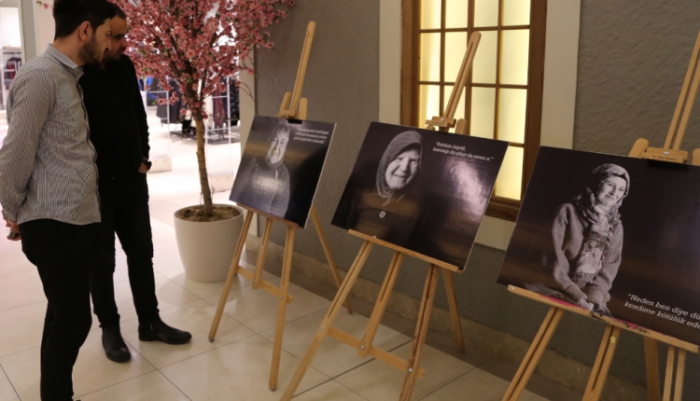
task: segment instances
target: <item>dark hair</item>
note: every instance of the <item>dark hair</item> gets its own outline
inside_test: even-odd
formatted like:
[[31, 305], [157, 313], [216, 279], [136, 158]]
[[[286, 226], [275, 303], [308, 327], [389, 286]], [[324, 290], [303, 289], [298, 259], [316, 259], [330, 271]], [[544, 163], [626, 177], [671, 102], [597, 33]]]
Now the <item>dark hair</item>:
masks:
[[107, 5], [112, 15], [112, 18], [117, 17], [118, 17], [125, 20], [128, 18], [127, 17], [124, 11], [117, 4], [110, 1], [109, 2], [108, 0]]
[[93, 30], [97, 30], [98, 27], [103, 24], [106, 19], [110, 19], [114, 16], [113, 11], [109, 8], [106, 0], [56, 0], [54, 3], [53, 15], [56, 27], [54, 39], [68, 37], [84, 22], [89, 22]]

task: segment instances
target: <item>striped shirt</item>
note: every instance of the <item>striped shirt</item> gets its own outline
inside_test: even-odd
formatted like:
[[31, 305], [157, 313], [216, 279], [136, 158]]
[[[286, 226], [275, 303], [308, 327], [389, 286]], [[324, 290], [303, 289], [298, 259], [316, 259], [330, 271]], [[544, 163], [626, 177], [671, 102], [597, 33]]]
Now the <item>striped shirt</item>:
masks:
[[24, 64], [16, 76], [9, 91], [7, 113], [9, 128], [0, 152], [0, 200], [5, 218], [18, 223], [41, 219], [51, 219], [71, 224], [82, 225], [99, 222], [101, 217], [97, 185], [96, 153], [89, 139], [89, 129], [87, 113], [82, 100], [82, 91], [77, 82], [83, 73], [81, 68], [69, 58], [50, 44], [47, 51], [37, 58]]

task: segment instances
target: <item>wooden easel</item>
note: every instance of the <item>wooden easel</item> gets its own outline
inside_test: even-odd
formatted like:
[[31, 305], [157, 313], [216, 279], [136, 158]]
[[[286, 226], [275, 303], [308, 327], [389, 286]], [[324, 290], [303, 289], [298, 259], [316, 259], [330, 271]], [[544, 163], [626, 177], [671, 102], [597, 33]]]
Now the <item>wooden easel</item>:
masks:
[[[643, 335], [646, 365], [648, 397], [650, 401], [661, 401], [658, 361], [658, 342], [668, 344], [668, 352], [663, 393], [663, 401], [681, 401], [684, 381], [686, 352], [699, 353], [699, 346], [656, 332], [602, 315], [577, 306], [566, 304], [539, 294], [509, 285], [508, 291], [552, 306], [509, 387], [502, 401], [517, 401], [535, 370], [565, 311], [571, 312], [605, 322], [607, 325], [582, 401], [596, 401], [600, 398], [622, 329]], [[700, 33], [695, 44], [691, 60], [667, 137], [663, 148], [649, 148], [649, 141], [641, 138], [636, 141], [629, 155], [633, 157], [683, 164], [688, 161], [688, 152], [680, 150], [681, 145], [700, 83]], [[700, 165], [700, 148], [693, 152], [692, 165]]]
[[[221, 319], [232, 283], [236, 274], [240, 274], [253, 283], [253, 289], [262, 289], [279, 299], [269, 387], [273, 392], [277, 388], [286, 310], [286, 305], [292, 302], [292, 297], [289, 293], [289, 283], [291, 271], [295, 232], [298, 226], [291, 222], [278, 218], [243, 205], [238, 205], [248, 211], [225, 284], [211, 328], [209, 338], [213, 342]], [[300, 97], [315, 29], [315, 22], [311, 21], [308, 25], [307, 31], [293, 93], [285, 93], [278, 117], [289, 119], [305, 119], [307, 112], [307, 99]], [[271, 284], [262, 278], [262, 273], [264, 266], [273, 225], [275, 221], [287, 226], [281, 281], [279, 288]], [[240, 261], [254, 213], [267, 218], [257, 258], [255, 271], [251, 271], [240, 265]], [[311, 215], [326, 257], [337, 285], [341, 286], [341, 278], [331, 252], [316, 209], [312, 206]], [[352, 313], [351, 305], [347, 300], [346, 305], [348, 313]]]
[[[416, 379], [424, 376], [425, 371], [419, 366], [426, 338], [440, 270], [443, 271], [457, 347], [464, 351], [464, 344], [452, 272], [460, 272], [458, 267], [349, 229], [349, 234], [361, 238], [364, 242], [358, 254], [291, 381], [282, 397], [282, 401], [291, 400], [326, 336], [329, 336], [357, 350], [360, 357], [370, 356], [406, 373], [400, 399], [406, 401], [411, 399]], [[409, 360], [404, 360], [373, 345], [373, 341], [386, 308], [403, 260], [406, 255], [428, 262], [429, 267], [413, 340], [413, 344]], [[343, 303], [347, 298], [374, 245], [392, 249], [394, 253], [363, 338], [357, 338], [332, 326]], [[467, 82], [480, 37], [479, 32], [474, 32], [471, 36], [466, 54], [444, 116], [427, 121], [429, 130], [436, 127], [445, 132], [455, 125], [454, 114], [461, 94]], [[460, 120], [457, 124], [458, 132], [464, 134], [466, 130], [466, 121]]]

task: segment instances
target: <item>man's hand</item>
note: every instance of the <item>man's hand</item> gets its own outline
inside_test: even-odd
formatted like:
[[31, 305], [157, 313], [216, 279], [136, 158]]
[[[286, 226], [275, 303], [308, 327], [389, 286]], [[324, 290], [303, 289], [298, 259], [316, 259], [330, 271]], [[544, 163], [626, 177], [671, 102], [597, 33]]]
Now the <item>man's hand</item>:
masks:
[[5, 226], [10, 228], [10, 233], [7, 238], [8, 239], [12, 241], [20, 241], [21, 239], [20, 230], [19, 225], [15, 222], [13, 222], [5, 218], [4, 217], [5, 222]]
[[142, 174], [147, 174], [148, 172], [148, 167], [145, 163], [141, 163], [141, 164], [138, 171]]

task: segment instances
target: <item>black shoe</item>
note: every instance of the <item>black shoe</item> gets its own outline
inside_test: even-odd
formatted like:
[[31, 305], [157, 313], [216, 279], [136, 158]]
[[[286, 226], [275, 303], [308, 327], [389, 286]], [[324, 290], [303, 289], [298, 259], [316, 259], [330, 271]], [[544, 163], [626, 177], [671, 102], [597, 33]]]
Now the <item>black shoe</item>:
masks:
[[121, 335], [119, 325], [115, 325], [117, 326], [103, 327], [102, 342], [107, 358], [115, 362], [121, 363], [129, 361], [131, 357], [129, 350], [124, 341]]
[[190, 341], [192, 337], [190, 333], [185, 331], [179, 330], [169, 326], [161, 320], [156, 320], [148, 324], [140, 324], [138, 329], [139, 335], [139, 339], [142, 341], [160, 341], [168, 344], [175, 345], [184, 344]]

